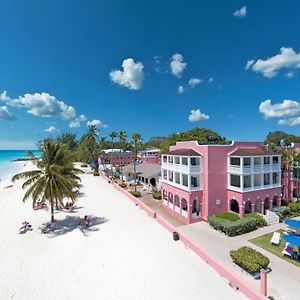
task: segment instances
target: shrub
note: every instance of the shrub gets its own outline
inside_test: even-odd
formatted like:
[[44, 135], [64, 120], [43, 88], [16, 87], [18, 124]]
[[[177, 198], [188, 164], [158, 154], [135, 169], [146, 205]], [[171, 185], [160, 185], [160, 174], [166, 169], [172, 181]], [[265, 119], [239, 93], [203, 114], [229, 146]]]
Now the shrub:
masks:
[[141, 193], [137, 191], [131, 191], [133, 192], [129, 192], [134, 196], [137, 197], [141, 197]]
[[242, 247], [238, 249], [230, 251], [230, 255], [234, 263], [238, 265], [247, 272], [252, 273], [258, 272], [261, 268], [266, 268], [269, 264], [269, 259], [259, 252], [249, 247]]
[[230, 221], [236, 221], [240, 219], [239, 215], [233, 212], [223, 212], [213, 215], [217, 217], [217, 218], [226, 219]]
[[94, 171], [93, 174], [93, 176], [99, 176], [99, 173], [96, 171]]
[[120, 183], [119, 186], [123, 188], [126, 188], [127, 186], [127, 184], [125, 183]]
[[224, 233], [229, 236], [235, 236], [239, 235], [253, 231], [257, 229], [257, 225], [255, 220], [253, 218], [249, 217], [240, 219], [234, 222], [230, 221], [226, 219], [219, 218], [213, 215], [208, 218], [208, 221], [210, 225], [211, 226], [217, 230], [218, 230]]
[[275, 207], [274, 212], [279, 218], [280, 222], [282, 222], [285, 218], [289, 217], [291, 213], [290, 208], [289, 206], [281, 206], [283, 207], [276, 208]]
[[290, 208], [290, 213], [292, 217], [295, 217], [300, 215], [300, 201], [298, 202], [292, 202], [288, 203], [288, 207]]
[[156, 191], [158, 192], [153, 192], [152, 195], [153, 198], [159, 200], [161, 199], [161, 192], [160, 192]]
[[260, 215], [256, 213], [250, 213], [245, 216], [245, 218], [251, 218], [256, 222], [256, 226], [259, 228], [262, 227], [267, 226], [267, 223], [265, 219]]

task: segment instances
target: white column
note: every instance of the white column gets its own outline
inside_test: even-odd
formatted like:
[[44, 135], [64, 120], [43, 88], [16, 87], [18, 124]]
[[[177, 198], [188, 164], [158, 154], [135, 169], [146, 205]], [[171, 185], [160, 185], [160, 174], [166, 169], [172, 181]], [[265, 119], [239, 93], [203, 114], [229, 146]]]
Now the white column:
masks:
[[244, 178], [243, 173], [240, 177], [240, 184], [242, 191], [244, 188]]
[[254, 157], [252, 157], [254, 156], [250, 157], [251, 171], [252, 174], [254, 171]]
[[191, 190], [191, 176], [192, 175], [188, 174], [188, 189]]
[[241, 171], [243, 174], [244, 164], [244, 158], [242, 157], [240, 157], [240, 163]]
[[182, 173], [178, 173], [180, 174], [180, 184], [181, 186], [183, 181], [182, 178]]
[[251, 174], [251, 189], [254, 189], [254, 174]]

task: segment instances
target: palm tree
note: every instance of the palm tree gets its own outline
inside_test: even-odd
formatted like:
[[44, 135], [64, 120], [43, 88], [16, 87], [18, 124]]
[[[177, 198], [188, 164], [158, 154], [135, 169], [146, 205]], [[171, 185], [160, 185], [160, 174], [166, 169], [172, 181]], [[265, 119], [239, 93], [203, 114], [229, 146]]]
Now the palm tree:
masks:
[[[126, 132], [121, 130], [121, 132], [120, 130], [118, 134], [119, 142], [119, 147], [123, 153], [125, 150], [126, 145], [127, 143], [127, 139], [126, 141], [127, 136]], [[122, 183], [124, 182], [123, 178], [122, 167], [122, 162], [120, 162], [120, 172], [122, 179]]]
[[78, 189], [80, 178], [76, 175], [82, 171], [74, 168], [72, 161], [74, 155], [68, 149], [66, 145], [63, 145], [56, 141], [47, 139], [41, 145], [42, 158], [38, 163], [39, 169], [16, 174], [12, 180], [15, 181], [21, 179], [26, 179], [22, 186], [23, 189], [28, 188], [23, 198], [24, 203], [30, 196], [33, 199], [33, 208], [39, 200], [43, 202], [43, 204], [50, 205], [51, 211], [51, 222], [54, 222], [54, 204], [57, 209], [65, 208], [62, 199], [67, 196], [73, 203], [75, 200], [75, 194], [73, 190], [76, 186]]
[[114, 131], [109, 134], [109, 135], [112, 141], [111, 157], [111, 163], [110, 161], [111, 167], [111, 173], [113, 177], [113, 170], [112, 159], [114, 147], [114, 139], [118, 137], [118, 136], [117, 132], [114, 132]]
[[134, 156], [134, 170], [135, 186], [135, 190], [136, 192], [136, 187], [137, 185], [136, 180], [137, 176], [136, 171], [137, 153], [140, 147], [142, 142], [142, 138], [140, 134], [138, 133], [132, 133], [132, 139], [131, 143], [133, 148]]

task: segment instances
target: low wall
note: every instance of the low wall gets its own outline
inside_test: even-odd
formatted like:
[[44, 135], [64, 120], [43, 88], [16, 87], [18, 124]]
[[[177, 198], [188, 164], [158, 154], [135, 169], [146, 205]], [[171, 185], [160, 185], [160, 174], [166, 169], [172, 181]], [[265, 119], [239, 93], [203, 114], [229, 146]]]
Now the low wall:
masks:
[[113, 184], [115, 188], [121, 192], [126, 196], [138, 206], [149, 214], [152, 218], [156, 218], [157, 222], [165, 228], [172, 233], [177, 232], [182, 243], [189, 248], [203, 260], [213, 268], [221, 277], [225, 278], [229, 281], [231, 285], [238, 289], [251, 300], [267, 300], [268, 298], [255, 289], [255, 287], [251, 286], [246, 282], [238, 277], [238, 274], [232, 272], [225, 266], [213, 257], [205, 250], [203, 249], [190, 238], [184, 234], [180, 232], [180, 230], [171, 224], [159, 215], [140, 200], [122, 188], [111, 180], [106, 177], [104, 172], [100, 172], [100, 175]]

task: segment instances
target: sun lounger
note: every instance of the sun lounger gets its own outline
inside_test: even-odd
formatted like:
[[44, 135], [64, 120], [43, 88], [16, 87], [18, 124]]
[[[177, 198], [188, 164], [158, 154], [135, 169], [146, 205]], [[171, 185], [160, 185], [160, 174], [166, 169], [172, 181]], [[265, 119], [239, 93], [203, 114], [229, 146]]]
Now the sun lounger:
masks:
[[284, 250], [282, 252], [283, 255], [286, 255], [292, 258], [294, 253], [293, 248], [289, 243], [286, 243]]
[[271, 244], [279, 245], [280, 243], [281, 238], [280, 237], [280, 233], [278, 232], [274, 232], [272, 237], [270, 241]]

